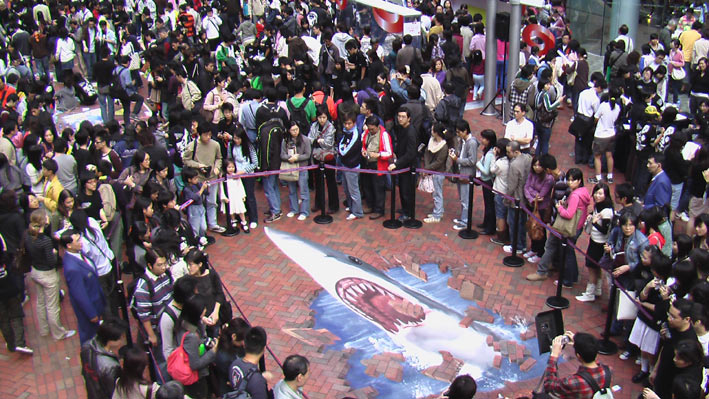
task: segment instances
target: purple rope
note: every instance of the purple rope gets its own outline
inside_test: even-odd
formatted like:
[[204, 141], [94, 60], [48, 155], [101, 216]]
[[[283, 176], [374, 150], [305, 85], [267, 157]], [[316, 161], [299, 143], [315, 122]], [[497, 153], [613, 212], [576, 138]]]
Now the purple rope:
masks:
[[406, 173], [411, 171], [407, 168], [405, 169], [400, 169], [392, 171], [384, 170], [385, 171], [380, 170], [368, 169], [354, 168], [350, 168], [325, 164], [325, 168], [334, 170], [338, 171], [351, 172], [355, 172], [369, 174], [377, 174], [396, 175]]

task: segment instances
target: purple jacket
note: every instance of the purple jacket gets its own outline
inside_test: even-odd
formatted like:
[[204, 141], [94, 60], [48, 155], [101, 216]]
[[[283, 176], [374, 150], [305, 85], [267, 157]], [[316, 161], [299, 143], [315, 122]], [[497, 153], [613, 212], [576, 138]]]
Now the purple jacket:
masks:
[[533, 205], [533, 201], [536, 195], [544, 199], [538, 204], [538, 210], [546, 209], [550, 206], [551, 190], [554, 184], [554, 177], [550, 174], [546, 173], [543, 178], [534, 173], [530, 173], [524, 187], [524, 195], [528, 202]]

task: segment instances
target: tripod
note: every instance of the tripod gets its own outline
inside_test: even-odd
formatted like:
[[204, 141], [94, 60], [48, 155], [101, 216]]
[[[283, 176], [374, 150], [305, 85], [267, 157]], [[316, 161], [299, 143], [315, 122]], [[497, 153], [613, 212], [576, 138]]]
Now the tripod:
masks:
[[[503, 73], [502, 84], [493, 97], [485, 106], [480, 113], [481, 115], [485, 113], [491, 105], [496, 114], [497, 119], [504, 120], [504, 112], [506, 101], [507, 103], [505, 86], [506, 80], [506, 67], [507, 51], [508, 41], [504, 41], [503, 66]], [[502, 99], [499, 111], [495, 105], [495, 101], [499, 95]]]

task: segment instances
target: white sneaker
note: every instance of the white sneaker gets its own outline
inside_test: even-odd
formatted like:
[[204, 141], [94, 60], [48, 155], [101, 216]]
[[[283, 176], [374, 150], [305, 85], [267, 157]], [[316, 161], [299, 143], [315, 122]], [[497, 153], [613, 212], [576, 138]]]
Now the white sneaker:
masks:
[[76, 330], [67, 330], [64, 335], [60, 338], [60, 340], [67, 339], [75, 335], [76, 335]]
[[459, 231], [465, 229], [466, 227], [465, 225], [455, 224], [453, 225], [453, 229]]
[[346, 218], [347, 221], [351, 221], [357, 219], [361, 218], [351, 213], [346, 217]]
[[541, 258], [536, 255], [534, 255], [526, 259], [530, 263], [537, 263], [541, 261]]
[[576, 299], [577, 300], [581, 302], [591, 302], [595, 300], [595, 295], [587, 292], [575, 297]]
[[536, 255], [536, 252], [530, 250], [530, 251], [525, 252], [523, 255], [524, 258], [528, 258], [532, 257]]
[[252, 221], [249, 225], [250, 229], [254, 229], [257, 228], [258, 224], [259, 223], [253, 222]]
[[623, 351], [619, 356], [620, 359], [623, 360], [627, 360], [631, 357], [631, 353], [628, 351]]
[[453, 222], [454, 224], [466, 226], [467, 224], [468, 223], [461, 220], [456, 218], [456, 219], [453, 220]]
[[307, 218], [305, 214], [300, 214], [297, 218], [297, 220], [302, 221], [306, 220], [306, 218]]
[[31, 348], [24, 346], [17, 346], [15, 349], [16, 352], [19, 352], [25, 354], [31, 355], [33, 354], [33, 350]]
[[209, 230], [216, 233], [224, 233], [226, 230], [223, 226], [217, 225], [210, 227]]
[[439, 218], [437, 218], [433, 216], [430, 216], [424, 219], [425, 224], [426, 223], [438, 223], [442, 220]]
[[295, 212], [291, 211], [292, 212], [288, 212], [286, 216], [289, 218], [293, 218], [296, 214]]
[[510, 245], [505, 245], [504, 247], [503, 245], [503, 251], [506, 253], [510, 253], [511, 255], [512, 251], [512, 246]]
[[208, 241], [206, 237], [200, 237], [199, 242], [200, 245], [205, 246], [208, 244]]
[[679, 217], [683, 222], [687, 222], [689, 221], [689, 217], [687, 213], [686, 212], [682, 212], [679, 216]]

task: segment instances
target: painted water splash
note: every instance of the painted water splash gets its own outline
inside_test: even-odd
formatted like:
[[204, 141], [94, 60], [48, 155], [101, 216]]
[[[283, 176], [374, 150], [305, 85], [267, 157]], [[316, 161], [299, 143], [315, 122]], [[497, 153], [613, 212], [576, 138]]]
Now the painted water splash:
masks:
[[[442, 392], [450, 384], [428, 377], [420, 372], [426, 368], [440, 364], [440, 357], [432, 356], [427, 352], [397, 345], [386, 332], [354, 313], [346, 306], [323, 290], [313, 302], [311, 308], [316, 311], [314, 329], [325, 328], [341, 339], [327, 349], [341, 350], [348, 348], [356, 349], [349, 361], [350, 368], [346, 378], [354, 390], [372, 385], [379, 393], [379, 397], [422, 397]], [[479, 391], [484, 392], [503, 388], [506, 382], [512, 382], [540, 377], [546, 364], [547, 355], [539, 356], [535, 339], [524, 342], [519, 339], [521, 333], [527, 329], [527, 322], [522, 318], [515, 318], [513, 324], [505, 324], [503, 318], [486, 309], [494, 318], [493, 323], [479, 323], [491, 331], [496, 340], [511, 340], [525, 346], [537, 361], [536, 365], [526, 372], [520, 371], [519, 366], [512, 363], [504, 356], [500, 369], [490, 368], [483, 371], [477, 370], [465, 364], [458, 374], [470, 374], [476, 376]], [[422, 281], [412, 276], [401, 267], [395, 267], [386, 272], [389, 277], [434, 300], [438, 301], [463, 314], [468, 307], [478, 307], [476, 303], [461, 298], [459, 292], [446, 285], [451, 273], [441, 273], [436, 264], [425, 264], [420, 267], [428, 274], [428, 282]], [[393, 382], [382, 375], [373, 378], [365, 373], [365, 366], [360, 362], [384, 352], [401, 353], [404, 357], [402, 382]]]

